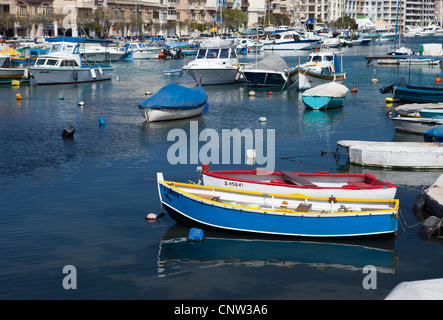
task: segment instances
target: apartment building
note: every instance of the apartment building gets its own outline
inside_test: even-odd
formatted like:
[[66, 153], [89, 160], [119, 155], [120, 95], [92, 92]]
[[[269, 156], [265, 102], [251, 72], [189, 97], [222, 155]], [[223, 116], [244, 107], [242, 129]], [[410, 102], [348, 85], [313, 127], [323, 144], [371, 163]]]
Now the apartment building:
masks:
[[[20, 35], [34, 37], [45, 35], [57, 35], [67, 32], [70, 36], [85, 33], [95, 35], [89, 24], [95, 22], [105, 27], [105, 34], [122, 36], [146, 33], [152, 35], [164, 33], [190, 34], [188, 21], [205, 24], [208, 29], [220, 25], [220, 16], [223, 11], [230, 8], [242, 10], [248, 14], [248, 28], [258, 25], [260, 19], [271, 13], [278, 13], [288, 15], [295, 26], [301, 25], [311, 17], [324, 22], [334, 21], [341, 17], [346, 16], [356, 19], [361, 16], [369, 16], [374, 23], [378, 20], [386, 21], [390, 26], [395, 26], [397, 15], [397, 0], [0, 0], [0, 11], [12, 13], [16, 17], [14, 25], [13, 35]], [[433, 22], [440, 22], [440, 4], [434, 0], [400, 0], [400, 21], [403, 28], [407, 26], [424, 25]]]

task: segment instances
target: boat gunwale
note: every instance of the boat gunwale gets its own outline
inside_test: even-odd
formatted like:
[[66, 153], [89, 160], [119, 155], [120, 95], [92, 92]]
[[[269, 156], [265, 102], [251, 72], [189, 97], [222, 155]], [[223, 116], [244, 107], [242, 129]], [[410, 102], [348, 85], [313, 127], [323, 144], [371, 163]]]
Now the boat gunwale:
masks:
[[[176, 192], [194, 201], [198, 201], [210, 205], [216, 205], [217, 207], [228, 208], [240, 211], [245, 210], [252, 212], [263, 214], [271, 214], [281, 216], [285, 216], [290, 213], [292, 216], [307, 217], [312, 217], [316, 218], [323, 217], [335, 218], [340, 217], [352, 217], [378, 215], [385, 215], [391, 211], [390, 215], [398, 216], [399, 203], [399, 199], [361, 199], [339, 198], [334, 198], [337, 202], [342, 201], [346, 202], [357, 203], [362, 200], [366, 202], [374, 202], [395, 203], [394, 207], [387, 209], [376, 209], [347, 212], [341, 212], [337, 211], [329, 212], [305, 212], [288, 209], [255, 208], [221, 202], [201, 197], [195, 194], [187, 192], [177, 188], [177, 186], [192, 187], [194, 188], [198, 185], [172, 181], [158, 180], [159, 187], [164, 184], [164, 187], [173, 189]], [[330, 199], [326, 197], [312, 197], [301, 194], [291, 194], [287, 195], [239, 190], [201, 185], [197, 188], [217, 190], [225, 192], [240, 193], [254, 195], [274, 197], [294, 199], [299, 199], [308, 200], [306, 199], [327, 201]], [[167, 204], [163, 200], [161, 196], [160, 198], [162, 203]]]

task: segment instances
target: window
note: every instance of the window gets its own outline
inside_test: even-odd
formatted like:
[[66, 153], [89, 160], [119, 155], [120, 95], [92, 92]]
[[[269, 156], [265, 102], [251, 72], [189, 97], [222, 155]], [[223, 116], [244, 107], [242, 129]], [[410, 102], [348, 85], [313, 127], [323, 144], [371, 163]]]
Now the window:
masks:
[[39, 59], [41, 58], [37, 59], [36, 63], [34, 64], [37, 65], [44, 65], [46, 61], [46, 59]]
[[205, 58], [206, 50], [207, 49], [199, 49], [197, 56], [197, 59], [203, 59]]
[[207, 55], [207, 59], [216, 59], [218, 57], [219, 49], [208, 49]]
[[57, 64], [58, 60], [54, 59], [47, 59], [46, 65], [56, 66], [55, 65]]
[[229, 53], [230, 49], [229, 48], [227, 49], [221, 49], [220, 54], [220, 58], [229, 58]]
[[62, 61], [60, 66], [71, 67], [73, 67], [78, 66], [75, 60], [64, 60], [66, 61]]

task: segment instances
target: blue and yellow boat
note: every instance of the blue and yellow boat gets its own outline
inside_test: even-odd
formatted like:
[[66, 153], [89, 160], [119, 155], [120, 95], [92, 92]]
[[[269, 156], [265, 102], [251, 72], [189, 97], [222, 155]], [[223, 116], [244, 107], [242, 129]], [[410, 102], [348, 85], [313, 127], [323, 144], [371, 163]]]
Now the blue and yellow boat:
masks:
[[166, 211], [174, 220], [194, 226], [203, 226], [235, 231], [286, 236], [331, 237], [368, 236], [368, 235], [395, 234], [397, 230], [399, 201], [395, 199], [357, 199], [308, 197], [304, 195], [283, 195], [254, 192], [182, 183], [164, 180], [162, 173], [157, 173], [158, 190], [161, 202]]

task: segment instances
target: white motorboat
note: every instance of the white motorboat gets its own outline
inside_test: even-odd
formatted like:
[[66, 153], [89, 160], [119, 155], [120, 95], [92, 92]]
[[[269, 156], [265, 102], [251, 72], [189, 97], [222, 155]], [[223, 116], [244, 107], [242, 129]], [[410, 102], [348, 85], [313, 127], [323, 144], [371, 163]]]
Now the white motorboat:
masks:
[[110, 80], [113, 73], [113, 68], [109, 65], [89, 64], [82, 61], [80, 54], [79, 43], [92, 42], [96, 42], [101, 40], [79, 38], [61, 37], [47, 39], [48, 42], [53, 42], [48, 53], [49, 54], [39, 56], [36, 61], [35, 65], [27, 67], [32, 77], [38, 85], [45, 84], [66, 84], [73, 83], [92, 82], [106, 80]]
[[115, 47], [102, 46], [99, 44], [91, 44], [93, 45], [86, 44], [84, 48], [80, 48], [80, 54], [83, 59], [89, 62], [101, 63], [110, 62], [115, 62], [120, 60], [126, 53], [126, 52]]
[[163, 47], [157, 46], [148, 46], [143, 43], [139, 42], [131, 42], [122, 47], [121, 50], [125, 50], [127, 52], [131, 52], [132, 54], [132, 59], [156, 59], [158, 58], [160, 53], [163, 49]]
[[308, 39], [301, 36], [298, 32], [294, 31], [288, 31], [286, 32], [277, 33], [274, 40], [270, 42], [263, 44], [262, 49], [266, 51], [285, 50], [309, 50], [320, 47], [320, 41], [317, 39]]
[[239, 63], [235, 48], [229, 43], [225, 44], [221, 42], [213, 45], [201, 45], [195, 59], [183, 67], [183, 70], [193, 77], [197, 85], [209, 85], [234, 83], [242, 80], [239, 71]]

